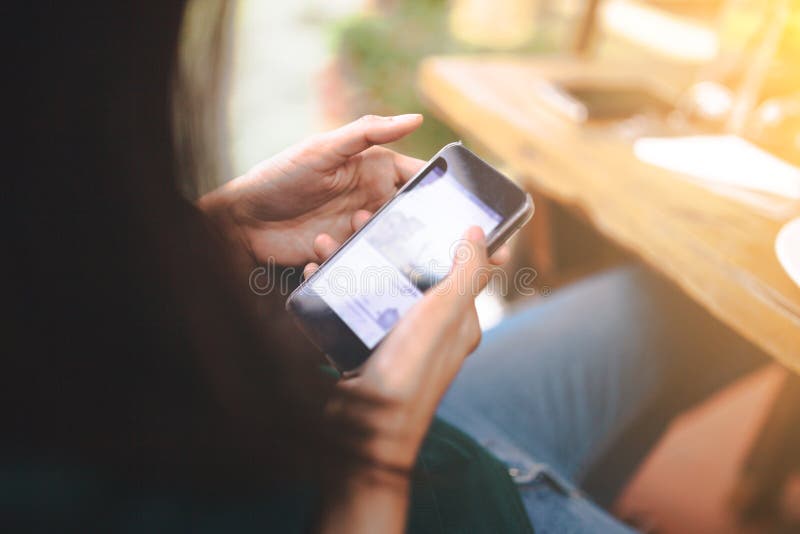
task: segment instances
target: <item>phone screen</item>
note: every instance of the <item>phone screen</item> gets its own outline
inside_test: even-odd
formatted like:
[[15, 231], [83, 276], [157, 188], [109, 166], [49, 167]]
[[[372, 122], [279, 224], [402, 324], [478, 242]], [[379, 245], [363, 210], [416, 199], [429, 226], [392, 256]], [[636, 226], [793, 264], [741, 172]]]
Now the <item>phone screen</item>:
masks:
[[448, 170], [435, 166], [412, 186], [405, 189], [309, 281], [311, 287], [369, 349], [373, 349], [408, 309], [421, 298], [423, 292], [443, 278], [449, 271], [459, 242], [468, 226], [480, 226], [487, 235], [501, 223], [502, 217], [462, 185]]

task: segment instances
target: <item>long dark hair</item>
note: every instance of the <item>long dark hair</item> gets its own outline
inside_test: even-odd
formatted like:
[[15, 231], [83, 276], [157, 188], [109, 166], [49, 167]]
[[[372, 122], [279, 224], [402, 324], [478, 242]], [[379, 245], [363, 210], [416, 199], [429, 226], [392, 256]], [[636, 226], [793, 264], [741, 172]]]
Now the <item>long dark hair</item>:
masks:
[[14, 134], [5, 175], [12, 187], [4, 211], [10, 216], [4, 261], [11, 266], [7, 310], [12, 314], [2, 380], [3, 441], [8, 453], [89, 464], [144, 481], [175, 480], [266, 480], [315, 472], [339, 449], [337, 434], [321, 413], [332, 384], [318, 370], [319, 354], [290, 348], [270, 327], [273, 318], [253, 314], [245, 276], [230, 267], [222, 239], [176, 185], [178, 155], [175, 148], [172, 102], [178, 34], [185, 6], [182, 0], [116, 0], [112, 2], [35, 2], [7, 17], [16, 27], [9, 50], [14, 55], [12, 95], [5, 101], [13, 107], [6, 129]]

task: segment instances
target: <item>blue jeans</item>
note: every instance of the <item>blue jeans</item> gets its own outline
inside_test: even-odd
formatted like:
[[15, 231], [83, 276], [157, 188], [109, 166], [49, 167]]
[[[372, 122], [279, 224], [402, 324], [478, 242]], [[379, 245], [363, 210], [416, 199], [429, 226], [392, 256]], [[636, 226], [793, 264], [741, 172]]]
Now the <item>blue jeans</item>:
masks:
[[507, 464], [537, 533], [558, 532], [631, 532], [601, 508], [610, 504], [672, 418], [719, 388], [768, 360], [755, 348], [732, 333], [674, 287], [640, 267], [624, 267], [601, 274], [564, 289], [516, 313], [485, 334], [482, 344], [468, 359], [440, 406], [439, 416], [466, 432]]

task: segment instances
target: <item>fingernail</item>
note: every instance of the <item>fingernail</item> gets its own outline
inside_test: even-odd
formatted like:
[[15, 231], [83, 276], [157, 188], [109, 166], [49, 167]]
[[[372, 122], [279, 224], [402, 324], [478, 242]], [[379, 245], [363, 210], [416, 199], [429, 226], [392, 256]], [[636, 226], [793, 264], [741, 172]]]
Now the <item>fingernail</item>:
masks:
[[404, 114], [398, 115], [391, 117], [392, 120], [402, 122], [408, 122], [417, 120], [423, 116], [418, 113], [413, 113], [411, 114]]
[[465, 235], [466, 239], [475, 244], [484, 244], [485, 240], [485, 235], [483, 231], [480, 227], [474, 226], [468, 229]]

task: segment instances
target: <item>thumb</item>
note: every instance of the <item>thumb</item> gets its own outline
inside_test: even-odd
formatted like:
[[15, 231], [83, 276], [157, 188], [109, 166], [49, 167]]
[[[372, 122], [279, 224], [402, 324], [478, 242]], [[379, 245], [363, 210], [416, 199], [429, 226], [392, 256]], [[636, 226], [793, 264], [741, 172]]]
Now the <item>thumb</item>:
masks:
[[466, 231], [463, 238], [458, 245], [454, 257], [453, 265], [448, 276], [448, 286], [447, 291], [455, 292], [455, 298], [473, 300], [488, 283], [491, 272], [487, 252], [485, 236], [481, 227], [473, 226]]

